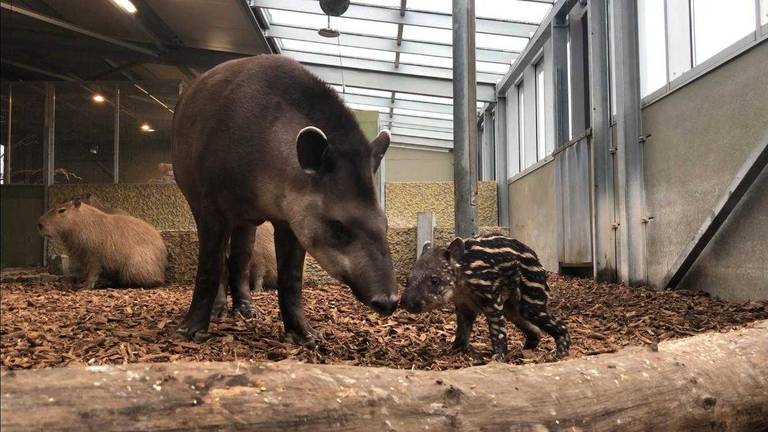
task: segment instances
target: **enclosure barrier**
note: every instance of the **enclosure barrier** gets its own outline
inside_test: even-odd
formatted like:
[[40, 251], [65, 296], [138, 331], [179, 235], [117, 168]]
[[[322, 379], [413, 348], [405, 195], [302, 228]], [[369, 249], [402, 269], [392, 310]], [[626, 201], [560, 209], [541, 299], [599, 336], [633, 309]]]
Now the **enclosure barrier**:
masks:
[[494, 430], [684, 431], [701, 430], [738, 431], [764, 430], [768, 412], [768, 321], [762, 321], [729, 333], [711, 333], [661, 343], [657, 346], [628, 348], [619, 352], [548, 364], [517, 366], [495, 363], [484, 366], [442, 372], [305, 364], [288, 361], [273, 363], [226, 362], [218, 363], [167, 363], [85, 367], [2, 372], [1, 427], [5, 431], [50, 430], [131, 430], [154, 431], [185, 430], [335, 431]]

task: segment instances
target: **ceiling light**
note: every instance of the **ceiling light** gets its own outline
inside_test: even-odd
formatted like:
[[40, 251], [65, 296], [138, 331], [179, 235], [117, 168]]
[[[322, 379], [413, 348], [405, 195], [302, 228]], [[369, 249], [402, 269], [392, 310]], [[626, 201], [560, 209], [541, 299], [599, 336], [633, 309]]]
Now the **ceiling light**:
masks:
[[92, 100], [96, 103], [103, 103], [105, 100], [104, 96], [100, 94], [94, 94], [92, 98]]
[[133, 3], [129, 0], [112, 0], [113, 3], [120, 8], [126, 12], [130, 14], [135, 14], [137, 11], [137, 9]]
[[155, 130], [147, 123], [143, 123], [140, 127], [140, 129], [144, 132], [154, 132]]

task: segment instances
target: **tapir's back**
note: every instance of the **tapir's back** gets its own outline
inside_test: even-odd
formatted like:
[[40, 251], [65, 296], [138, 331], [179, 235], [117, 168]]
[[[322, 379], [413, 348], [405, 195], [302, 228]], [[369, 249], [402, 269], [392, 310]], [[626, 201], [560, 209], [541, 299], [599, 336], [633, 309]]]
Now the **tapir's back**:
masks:
[[329, 141], [337, 145], [359, 145], [367, 143], [353, 115], [345, 106], [336, 92], [291, 58], [278, 55], [261, 55], [224, 63], [203, 74], [184, 92], [174, 114], [173, 149], [174, 170], [177, 182], [194, 209], [196, 193], [205, 188], [227, 189], [246, 187], [250, 184], [259, 183], [262, 177], [267, 183], [278, 177], [285, 183], [290, 181], [290, 176], [299, 172], [294, 140], [301, 128], [311, 125], [324, 130]]

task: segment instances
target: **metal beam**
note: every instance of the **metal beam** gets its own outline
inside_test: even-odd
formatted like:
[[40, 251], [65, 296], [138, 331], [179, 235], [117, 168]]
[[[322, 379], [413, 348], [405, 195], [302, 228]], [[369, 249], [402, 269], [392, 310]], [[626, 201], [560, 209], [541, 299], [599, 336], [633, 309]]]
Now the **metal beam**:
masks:
[[[451, 15], [437, 12], [424, 12], [408, 10], [405, 16], [400, 16], [399, 8], [390, 8], [355, 4], [351, 4], [344, 14], [344, 18], [350, 18], [398, 24], [428, 27], [443, 29], [452, 29]], [[536, 31], [538, 24], [529, 22], [481, 18], [476, 20], [476, 32], [527, 38]], [[310, 0], [249, 0], [250, 7], [257, 7], [318, 14], [323, 13], [316, 1]]]
[[391, 116], [384, 115], [384, 122], [400, 123], [414, 125], [425, 128], [430, 128], [447, 129], [452, 130], [453, 124], [451, 120], [446, 120], [415, 116], [396, 114], [389, 115]]
[[662, 286], [666, 288], [676, 288], [712, 239], [724, 224], [761, 173], [768, 164], [768, 140], [764, 140], [747, 159], [735, 176], [730, 185], [692, 239], [683, 249], [668, 272], [663, 279]]
[[476, 90], [475, 52], [475, 15], [474, 0], [453, 0], [453, 75], [454, 121], [454, 172], [453, 179], [454, 187], [455, 233], [458, 237], [467, 238], [477, 234], [475, 199], [477, 170], [472, 155], [476, 154], [477, 142]]
[[392, 102], [391, 98], [352, 94], [350, 93], [340, 93], [345, 102], [352, 103], [363, 104], [388, 108], [399, 108], [413, 110], [448, 114], [452, 114], [453, 110], [452, 105], [424, 102], [396, 99]]
[[[614, 282], [616, 278], [616, 238], [613, 226], [615, 222], [614, 175], [613, 169], [614, 165], [610, 124], [610, 112], [609, 97], [610, 91], [608, 75], [608, 19], [606, 2], [594, 1], [588, 3], [589, 52], [591, 117], [590, 123], [592, 128], [591, 149], [592, 180], [593, 186], [591, 195], [592, 205], [592, 249], [593, 275], [596, 280]], [[561, 30], [557, 28], [552, 31]]]
[[241, 0], [236, 0], [236, 2], [246, 16], [246, 17], [251, 24], [252, 29], [256, 38], [263, 47], [263, 53], [272, 53], [273, 51], [272, 46], [268, 42], [263, 30], [259, 24], [254, 12], [245, 1]]
[[0, 2], [0, 7], [9, 11], [20, 14], [39, 21], [43, 22], [74, 32], [88, 36], [102, 41], [147, 55], [154, 57], [158, 56], [157, 52], [132, 43], [127, 42], [77, 26], [65, 21], [38, 13], [34, 11], [19, 7], [9, 3], [4, 2]]
[[[387, 72], [399, 75], [405, 75], [424, 76], [436, 78], [450, 79], [452, 75], [451, 69], [426, 66], [420, 66], [401, 63], [397, 68], [392, 62], [384, 61], [361, 59], [357, 58], [297, 51], [284, 49], [282, 53], [289, 56], [302, 63], [309, 64], [332, 66], [355, 69]], [[485, 84], [495, 84], [501, 77], [501, 75], [485, 73], [481, 73], [477, 75], [477, 82]]]
[[612, 1], [615, 44], [616, 68], [615, 78], [617, 115], [616, 168], [618, 208], [618, 273], [621, 281], [630, 285], [644, 285], [647, 279], [646, 262], [645, 225], [646, 218], [644, 177], [643, 170], [643, 146], [641, 136], [641, 110], [637, 2], [632, 2]]
[[[343, 33], [337, 39], [330, 39], [320, 36], [315, 29], [272, 24], [265, 32], [267, 37], [279, 38], [319, 43], [366, 48], [384, 51], [399, 51], [403, 53], [426, 55], [449, 58], [453, 55], [451, 45], [403, 40], [398, 47], [397, 39], [385, 38]], [[476, 52], [477, 61], [486, 62], [509, 64], [519, 56], [519, 51], [507, 51], [478, 48]]]
[[452, 142], [444, 140], [420, 137], [415, 137], [407, 135], [399, 135], [393, 134], [391, 141], [393, 145], [399, 144], [404, 145], [418, 146], [422, 147], [431, 148], [447, 149], [449, 150], [453, 148]]
[[53, 78], [65, 81], [76, 81], [75, 79], [69, 76], [64, 75], [33, 66], [20, 63], [3, 58], [0, 61], [2, 64], [6, 64], [17, 68]]
[[496, 103], [495, 120], [495, 163], [498, 203], [498, 215], [499, 225], [504, 226], [510, 226], [510, 221], [509, 197], [508, 172], [508, 155], [507, 129], [509, 126], [507, 123], [507, 104], [508, 102], [506, 97], [499, 97]]
[[[346, 85], [358, 87], [442, 97], [453, 97], [451, 80], [420, 76], [416, 76], [368, 70], [347, 69], [336, 66], [318, 65], [308, 64], [308, 69], [329, 84]], [[479, 83], [477, 87], [477, 100], [485, 102], [495, 102], [495, 90], [493, 85]]]

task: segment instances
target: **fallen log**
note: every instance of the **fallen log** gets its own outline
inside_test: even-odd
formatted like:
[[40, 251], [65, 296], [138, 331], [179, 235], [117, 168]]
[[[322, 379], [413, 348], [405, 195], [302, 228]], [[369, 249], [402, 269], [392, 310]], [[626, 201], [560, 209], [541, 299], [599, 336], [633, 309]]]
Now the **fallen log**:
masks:
[[276, 363], [155, 363], [3, 372], [2, 381], [1, 425], [3, 431], [132, 430], [157, 431], [193, 430], [332, 431], [494, 430], [685, 431], [699, 430], [752, 431], [768, 428], [768, 321], [761, 321], [746, 328], [726, 333], [712, 333], [661, 343], [653, 347], [633, 347], [614, 353], [548, 364], [521, 366], [498, 364], [440, 372], [303, 364], [287, 361]]

